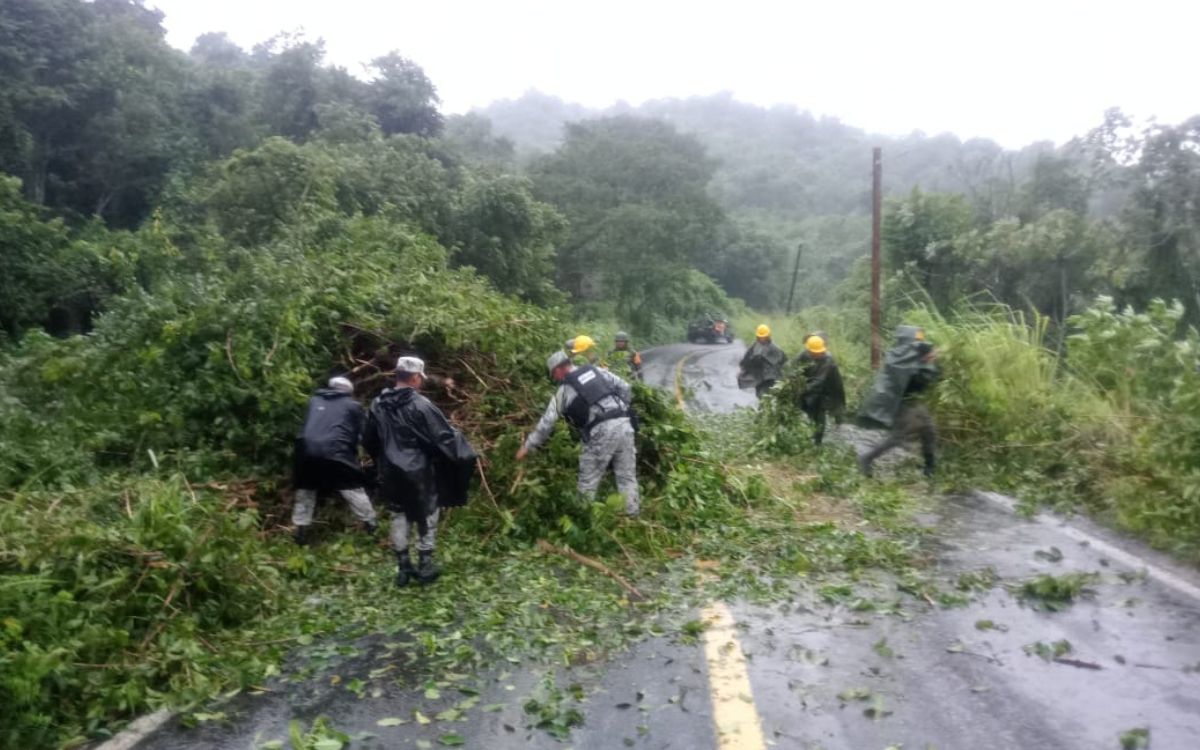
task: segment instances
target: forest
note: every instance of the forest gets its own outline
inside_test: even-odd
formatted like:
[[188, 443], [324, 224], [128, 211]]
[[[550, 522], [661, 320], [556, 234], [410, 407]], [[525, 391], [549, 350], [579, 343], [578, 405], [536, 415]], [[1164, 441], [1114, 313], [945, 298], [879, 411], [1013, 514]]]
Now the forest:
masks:
[[[352, 373], [365, 392], [378, 391], [398, 353], [422, 351], [433, 370], [463, 384], [441, 402], [486, 453], [483, 495], [456, 522], [449, 539], [495, 538], [518, 567], [541, 538], [588, 553], [669, 565], [668, 548], [730, 554], [706, 535], [764, 496], [764, 485], [710, 459], [704, 430], [676, 411], [666, 395], [639, 386], [639, 457], [652, 526], [605, 531], [602, 517], [572, 507], [571, 442], [556, 435], [545, 463], [524, 472], [509, 458], [545, 403], [544, 357], [577, 331], [631, 331], [639, 347], [681, 340], [687, 320], [707, 311], [737, 317], [739, 329], [773, 315], [781, 345], [795, 353], [806, 330], [827, 329], [854, 391], [866, 386], [870, 147], [883, 146], [886, 196], [883, 235], [887, 325], [917, 320], [945, 350], [946, 381], [933, 408], [945, 428], [952, 481], [989, 484], [1056, 507], [1080, 509], [1190, 561], [1200, 560], [1200, 121], [1140, 124], [1118, 110], [1067, 144], [1036, 143], [1018, 151], [950, 135], [882, 137], [790, 107], [762, 108], [722, 95], [592, 110], [535, 91], [468, 114], [443, 114], [435, 82], [401, 50], [373, 60], [362, 77], [326, 62], [320, 39], [284, 34], [243, 50], [222, 33], [204, 34], [187, 53], [166, 44], [162, 15], [137, 0], [8, 0], [0, 6], [0, 746], [77, 746], [158, 705], [192, 705], [276, 673], [290, 641], [334, 631], [345, 611], [299, 619], [293, 608], [314, 587], [346, 592], [324, 567], [338, 551], [295, 552], [282, 534], [291, 441], [311, 390], [332, 374]], [[766, 404], [750, 429], [761, 456], [802, 452], [801, 425], [782, 399]], [[900, 553], [853, 534], [837, 536], [839, 566]], [[433, 664], [472, 664], [482, 619], [450, 646], [429, 647]], [[802, 247], [795, 316], [783, 316], [796, 247]], [[459, 564], [485, 578], [494, 564], [464, 543]], [[598, 620], [625, 616], [608, 599], [592, 601]], [[369, 630], [390, 614], [380, 611], [357, 624]], [[571, 587], [537, 596], [574, 597]]]

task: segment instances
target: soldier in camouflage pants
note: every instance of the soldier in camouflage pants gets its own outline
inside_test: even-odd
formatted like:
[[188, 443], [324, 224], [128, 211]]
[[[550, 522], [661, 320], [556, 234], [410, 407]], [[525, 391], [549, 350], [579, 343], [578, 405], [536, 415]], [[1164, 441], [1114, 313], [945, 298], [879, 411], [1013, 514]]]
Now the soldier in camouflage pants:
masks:
[[640, 501], [636, 473], [635, 435], [628, 418], [599, 423], [592, 431], [589, 441], [583, 445], [579, 461], [578, 490], [581, 496], [590, 500], [594, 499], [597, 489], [611, 463], [618, 490], [625, 499], [625, 512], [632, 517], [639, 513]]
[[547, 366], [550, 376], [559, 385], [537, 426], [517, 453], [517, 461], [525, 460], [528, 453], [542, 446], [550, 437], [560, 416], [579, 430], [583, 443], [579, 466], [578, 491], [584, 498], [593, 499], [605, 472], [612, 466], [618, 488], [625, 500], [625, 513], [634, 518], [640, 513], [640, 501], [636, 475], [636, 461], [634, 428], [630, 416], [631, 388], [628, 383], [604, 369], [591, 366], [576, 368], [564, 352], [556, 352], [547, 359]]

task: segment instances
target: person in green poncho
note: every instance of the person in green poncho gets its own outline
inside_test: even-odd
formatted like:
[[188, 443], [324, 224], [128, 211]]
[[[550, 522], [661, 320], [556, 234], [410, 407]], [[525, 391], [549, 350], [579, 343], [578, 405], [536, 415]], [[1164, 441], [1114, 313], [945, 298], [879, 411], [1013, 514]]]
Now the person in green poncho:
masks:
[[879, 372], [863, 407], [862, 415], [866, 420], [891, 428], [886, 438], [858, 458], [860, 471], [866, 476], [872, 476], [872, 464], [878, 457], [913, 437], [918, 438], [921, 444], [925, 476], [933, 476], [936, 463], [936, 430], [932, 416], [920, 397], [939, 379], [940, 370], [936, 362], [937, 353], [932, 344], [926, 340], [923, 328], [905, 325], [898, 328], [894, 347], [887, 354], [884, 367]]

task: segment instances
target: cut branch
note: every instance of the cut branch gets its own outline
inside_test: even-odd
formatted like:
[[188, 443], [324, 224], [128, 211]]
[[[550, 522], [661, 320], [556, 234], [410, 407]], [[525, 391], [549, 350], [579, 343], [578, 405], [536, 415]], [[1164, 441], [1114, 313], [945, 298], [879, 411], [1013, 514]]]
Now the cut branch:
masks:
[[633, 600], [644, 601], [646, 597], [635, 587], [623, 577], [599, 561], [576, 552], [568, 546], [556, 546], [544, 540], [538, 540], [537, 546], [540, 551], [561, 555], [611, 578], [621, 586]]

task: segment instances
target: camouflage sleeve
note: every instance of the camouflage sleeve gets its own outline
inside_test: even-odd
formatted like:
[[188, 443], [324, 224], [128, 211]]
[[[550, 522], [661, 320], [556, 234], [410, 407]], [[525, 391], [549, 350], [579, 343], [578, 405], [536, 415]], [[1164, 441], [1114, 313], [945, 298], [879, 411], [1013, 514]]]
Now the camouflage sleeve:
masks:
[[560, 414], [560, 403], [564, 395], [564, 387], [560, 386], [550, 401], [535, 429], [526, 439], [525, 448], [530, 451], [535, 450], [545, 443], [549, 439], [553, 432]]
[[632, 388], [629, 383], [611, 372], [606, 370], [598, 370], [602, 377], [608, 381], [617, 391], [619, 397], [627, 404], [632, 403]]

